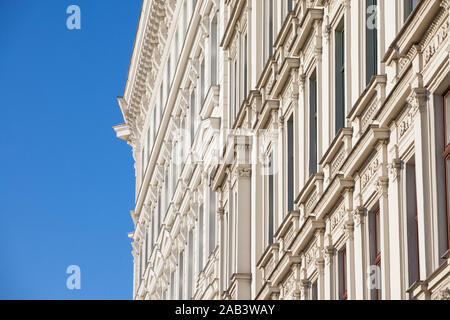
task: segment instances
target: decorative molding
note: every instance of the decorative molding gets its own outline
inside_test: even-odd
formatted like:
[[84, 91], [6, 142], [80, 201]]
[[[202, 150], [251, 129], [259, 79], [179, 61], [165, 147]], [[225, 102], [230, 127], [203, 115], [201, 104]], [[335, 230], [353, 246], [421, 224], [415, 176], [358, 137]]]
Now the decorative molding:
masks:
[[395, 182], [398, 178], [400, 175], [401, 170], [403, 167], [403, 162], [399, 159], [394, 159], [392, 163], [388, 164], [389, 173], [391, 181]]
[[439, 292], [438, 300], [450, 300], [450, 288], [446, 288], [441, 290]]

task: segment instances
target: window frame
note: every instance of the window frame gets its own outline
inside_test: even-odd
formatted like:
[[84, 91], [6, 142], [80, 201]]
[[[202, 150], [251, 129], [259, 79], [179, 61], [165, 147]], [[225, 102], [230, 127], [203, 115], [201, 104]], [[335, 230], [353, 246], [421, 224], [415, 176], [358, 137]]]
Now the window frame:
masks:
[[447, 250], [450, 249], [450, 205], [449, 200], [450, 182], [448, 178], [449, 171], [450, 169], [448, 165], [448, 161], [450, 161], [450, 138], [447, 142], [447, 125], [450, 125], [447, 122], [447, 100], [450, 96], [450, 88], [443, 98], [443, 118], [444, 126], [443, 124], [444, 130], [444, 149], [442, 155], [444, 161], [445, 173], [445, 195], [446, 209], [446, 213], [447, 227], [446, 225], [447, 233]]
[[344, 245], [342, 249], [338, 251], [338, 258], [339, 280], [339, 299], [342, 300], [347, 300], [348, 298], [347, 278], [347, 255], [346, 246]]
[[[318, 128], [319, 124], [318, 113], [318, 85], [317, 72], [315, 68], [308, 79], [309, 90], [308, 117], [308, 125], [309, 129], [308, 134], [308, 171], [310, 177], [318, 172]], [[312, 114], [313, 108], [313, 101], [314, 101], [314, 115]], [[312, 141], [314, 141], [314, 146], [312, 146]], [[314, 139], [311, 138], [314, 133]], [[312, 98], [314, 92], [314, 100]], [[315, 84], [313, 89], [312, 84]], [[314, 126], [311, 125], [314, 124]]]
[[403, 22], [406, 22], [412, 13], [419, 3], [419, 0], [403, 0]]
[[267, 197], [268, 201], [267, 232], [267, 244], [270, 245], [274, 243], [274, 239], [275, 227], [274, 228], [275, 220], [275, 172], [273, 171], [274, 165], [274, 153], [272, 149], [268, 154], [268, 161], [267, 189], [268, 193]]
[[[372, 242], [370, 246], [373, 251], [373, 255], [371, 254], [371, 263], [381, 269], [381, 248], [378, 247], [378, 243], [381, 239], [381, 226], [380, 228], [381, 220], [381, 212], [379, 206], [377, 209], [369, 213], [373, 224], [370, 228], [370, 232], [374, 232], [373, 244]], [[381, 300], [381, 289], [374, 288], [375, 296], [375, 300]], [[381, 241], [380, 244], [381, 247]]]
[[[334, 123], [335, 129], [335, 134], [337, 134], [341, 128], [345, 127], [346, 109], [345, 101], [346, 97], [345, 91], [346, 89], [345, 59], [346, 53], [346, 37], [344, 16], [342, 16], [334, 31], [334, 45], [335, 73], [335, 106], [334, 110], [335, 114], [335, 119]], [[339, 83], [340, 80], [343, 83]], [[338, 44], [340, 45], [338, 49]], [[340, 61], [337, 59], [340, 58]]]
[[286, 125], [286, 172], [287, 176], [286, 178], [286, 182], [287, 198], [286, 196], [287, 204], [287, 211], [289, 212], [295, 210], [295, 183], [294, 179], [295, 175], [295, 148], [296, 142], [295, 135], [294, 116], [294, 112], [292, 112], [287, 116]]
[[[364, 27], [365, 33], [365, 44], [364, 42], [365, 50], [365, 86], [369, 84], [373, 76], [377, 75], [378, 71], [379, 71], [378, 60], [379, 59], [378, 54], [379, 41], [378, 40], [379, 33], [377, 28], [373, 29], [373, 30], [368, 28], [367, 23], [368, 17], [370, 16], [367, 11], [368, 7], [374, 5], [378, 7], [376, 12], [377, 16], [377, 24], [379, 17], [379, 8], [378, 10], [379, 5], [378, 0], [365, 0], [365, 8], [364, 6], [365, 14], [365, 23]], [[371, 61], [374, 64], [370, 66], [369, 70], [369, 51], [371, 51], [372, 57]], [[373, 42], [369, 42], [369, 32], [371, 33], [370, 37], [372, 38]]]

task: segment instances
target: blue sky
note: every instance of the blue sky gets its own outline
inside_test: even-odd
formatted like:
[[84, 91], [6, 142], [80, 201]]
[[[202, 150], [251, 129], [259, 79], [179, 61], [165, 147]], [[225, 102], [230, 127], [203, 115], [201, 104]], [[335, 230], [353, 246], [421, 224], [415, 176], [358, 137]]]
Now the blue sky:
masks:
[[[0, 108], [1, 112], [0, 145], [0, 299], [132, 299], [132, 261], [130, 241], [126, 234], [134, 228], [128, 211], [133, 208], [134, 190], [134, 174], [131, 149], [125, 142], [116, 138], [112, 126], [124, 122], [115, 97], [122, 95], [125, 83], [141, 6], [141, 0], [45, 0], [0, 0]], [[67, 290], [66, 285], [66, 268], [70, 265], [79, 265], [81, 269], [81, 290]], [[67, 30], [66, 25], [66, 9], [73, 3], [81, 8], [81, 30]]]

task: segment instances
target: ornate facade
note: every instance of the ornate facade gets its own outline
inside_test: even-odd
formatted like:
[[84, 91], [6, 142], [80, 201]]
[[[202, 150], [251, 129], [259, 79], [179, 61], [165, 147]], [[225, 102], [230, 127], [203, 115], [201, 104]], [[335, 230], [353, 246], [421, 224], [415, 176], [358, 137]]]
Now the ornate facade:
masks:
[[450, 299], [449, 210], [450, 202], [450, 75], [449, 0], [179, 0], [144, 0], [124, 94], [118, 100], [125, 123], [114, 127], [118, 137], [130, 143], [135, 161], [136, 189], [135, 208], [130, 212], [136, 229], [131, 234], [134, 262], [134, 299]]

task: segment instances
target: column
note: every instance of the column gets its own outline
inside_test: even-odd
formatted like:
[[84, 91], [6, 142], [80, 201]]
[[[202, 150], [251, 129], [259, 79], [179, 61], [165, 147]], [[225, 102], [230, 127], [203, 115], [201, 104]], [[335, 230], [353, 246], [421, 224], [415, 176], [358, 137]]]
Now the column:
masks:
[[390, 177], [388, 188], [390, 224], [389, 232], [390, 250], [390, 258], [391, 264], [390, 268], [391, 278], [391, 299], [399, 300], [400, 299], [407, 299], [406, 293], [406, 289], [404, 281], [406, 272], [403, 252], [407, 246], [403, 243], [404, 233], [404, 229], [402, 226], [402, 221], [404, 221], [402, 206], [403, 199], [402, 198], [403, 193], [400, 178], [401, 169], [403, 165], [399, 159], [393, 159], [389, 165]]
[[345, 216], [344, 226], [345, 230], [344, 231], [347, 239], [346, 242], [346, 255], [347, 275], [346, 274], [347, 285], [346, 283], [348, 300], [355, 300], [356, 296], [355, 291], [355, 260], [354, 237], [354, 232], [353, 209], [353, 188], [348, 188], [345, 192], [345, 197], [344, 195], [346, 218]]
[[225, 256], [225, 229], [226, 231], [224, 211], [220, 205], [217, 212], [219, 233], [218, 235], [219, 243], [219, 252], [220, 250], [219, 259], [219, 300], [224, 298], [223, 294], [226, 289], [225, 280], [226, 270], [226, 266], [227, 260]]
[[365, 235], [365, 220], [366, 210], [361, 206], [353, 210], [353, 214], [354, 226], [353, 232], [354, 242], [353, 240], [354, 248], [354, 274], [355, 288], [354, 299], [358, 300], [362, 300], [366, 299], [366, 264], [365, 265], [366, 258], [364, 245], [366, 236]]
[[[235, 263], [236, 267], [234, 280], [237, 282], [237, 299], [241, 300], [243, 299], [248, 300], [251, 296], [251, 239], [250, 235], [251, 229], [251, 203], [249, 200], [251, 192], [251, 168], [247, 166], [237, 167], [235, 174], [236, 174], [237, 208], [236, 212], [234, 214], [236, 230], [235, 229], [236, 252], [234, 253], [236, 258]], [[241, 148], [249, 148], [246, 146], [241, 146]]]
[[259, 160], [259, 146], [260, 148], [258, 132], [256, 132], [253, 138], [253, 147], [251, 152], [252, 156], [251, 173], [252, 171], [251, 180], [251, 227], [250, 231], [251, 237], [251, 270], [252, 276], [251, 295], [251, 299], [255, 299], [255, 298], [261, 287], [262, 279], [262, 274], [260, 269], [256, 266], [263, 252], [263, 215], [260, 213], [264, 211], [263, 201], [264, 197], [263, 192], [263, 180], [264, 176], [261, 174], [263, 170]]
[[384, 177], [379, 177], [377, 183], [377, 187], [380, 198], [379, 200], [380, 216], [380, 227], [381, 259], [381, 276], [382, 300], [391, 300], [390, 290], [391, 292], [390, 273], [390, 255], [389, 232], [389, 209], [388, 186], [388, 179]]
[[433, 211], [431, 205], [431, 197], [430, 193], [431, 187], [431, 176], [429, 170], [431, 166], [430, 153], [430, 141], [428, 119], [428, 112], [426, 100], [427, 96], [427, 91], [423, 88], [414, 88], [408, 101], [412, 108], [417, 111], [414, 120], [414, 133], [416, 172], [417, 207], [418, 221], [419, 254], [420, 280], [425, 280], [429, 274], [433, 271], [433, 260], [432, 256], [433, 250], [433, 246], [431, 234], [432, 219]]
[[323, 295], [324, 300], [330, 300], [334, 299], [334, 292], [335, 288], [334, 284], [333, 263], [333, 259], [335, 250], [332, 244], [332, 238], [330, 232], [330, 222], [327, 220], [325, 236], [324, 257], [325, 266], [324, 273], [324, 297]]

